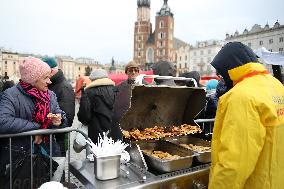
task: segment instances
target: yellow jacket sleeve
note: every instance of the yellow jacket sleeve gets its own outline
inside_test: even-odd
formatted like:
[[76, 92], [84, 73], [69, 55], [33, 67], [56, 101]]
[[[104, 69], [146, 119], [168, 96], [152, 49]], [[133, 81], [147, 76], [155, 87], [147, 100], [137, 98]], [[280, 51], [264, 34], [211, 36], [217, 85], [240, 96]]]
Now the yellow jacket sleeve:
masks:
[[236, 94], [238, 95], [230, 96], [219, 103], [215, 122], [214, 131], [215, 136], [212, 140], [212, 164], [209, 183], [209, 189], [232, 189], [243, 188], [246, 181], [253, 171], [264, 143], [266, 131], [260, 120], [257, 108], [252, 100], [241, 94]]

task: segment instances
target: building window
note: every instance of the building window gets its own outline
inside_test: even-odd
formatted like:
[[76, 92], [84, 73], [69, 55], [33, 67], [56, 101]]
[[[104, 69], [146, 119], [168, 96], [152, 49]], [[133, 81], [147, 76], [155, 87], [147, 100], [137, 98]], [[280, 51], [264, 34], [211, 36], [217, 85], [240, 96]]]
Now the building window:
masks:
[[259, 41], [259, 45], [263, 45], [263, 41]]
[[211, 61], [211, 57], [208, 57], [207, 60], [208, 63], [212, 62]]
[[202, 49], [200, 52], [200, 55], [203, 55], [204, 53]]
[[185, 56], [185, 60], [187, 60], [187, 56]]
[[180, 60], [181, 62], [182, 58], [180, 55]]
[[166, 33], [162, 32], [160, 32], [159, 35], [159, 39], [163, 39], [166, 38]]
[[139, 34], [138, 38], [139, 42], [141, 40], [141, 36]]
[[181, 69], [181, 64], [179, 64], [179, 68]]
[[283, 37], [280, 37], [279, 40], [279, 42], [283, 42]]
[[138, 53], [138, 57], [142, 56], [141, 55], [140, 50]]
[[78, 69], [80, 72], [80, 67]]
[[283, 53], [283, 48], [279, 48], [279, 53]]
[[269, 39], [269, 44], [272, 44], [273, 43], [273, 39]]
[[160, 28], [164, 28], [165, 26], [163, 19], [161, 22], [160, 20]]
[[248, 46], [251, 47], [251, 43], [249, 41]]
[[7, 64], [7, 61], [5, 61], [5, 64]]
[[187, 63], [185, 63], [185, 68], [187, 68]]
[[160, 47], [163, 47], [163, 41], [160, 41]]

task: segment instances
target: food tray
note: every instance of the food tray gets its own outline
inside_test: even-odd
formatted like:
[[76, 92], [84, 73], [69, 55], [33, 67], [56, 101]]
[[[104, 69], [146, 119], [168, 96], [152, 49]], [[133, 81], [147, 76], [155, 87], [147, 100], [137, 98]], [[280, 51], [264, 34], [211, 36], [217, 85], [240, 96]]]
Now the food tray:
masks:
[[[148, 140], [147, 142], [143, 141], [132, 141], [132, 145], [137, 143], [140, 147], [144, 156], [146, 162], [149, 168], [162, 173], [170, 172], [191, 167], [194, 154], [191, 150], [188, 150], [177, 145], [176, 144], [165, 141], [157, 140]], [[171, 154], [172, 155], [177, 155], [181, 156], [181, 158], [170, 160], [160, 159], [147, 154], [142, 151], [144, 150], [151, 150], [167, 152]]]
[[[212, 144], [208, 141], [207, 141], [197, 138], [187, 135], [188, 136], [174, 137], [168, 137], [163, 139], [167, 141], [168, 141], [174, 144], [180, 145], [181, 144], [190, 144], [203, 146], [210, 147], [211, 145]], [[193, 151], [199, 154], [200, 155], [196, 156], [197, 161], [201, 163], [206, 163], [211, 162], [211, 150], [209, 151], [201, 152], [197, 151]], [[187, 148], [181, 146], [182, 148], [189, 149]]]

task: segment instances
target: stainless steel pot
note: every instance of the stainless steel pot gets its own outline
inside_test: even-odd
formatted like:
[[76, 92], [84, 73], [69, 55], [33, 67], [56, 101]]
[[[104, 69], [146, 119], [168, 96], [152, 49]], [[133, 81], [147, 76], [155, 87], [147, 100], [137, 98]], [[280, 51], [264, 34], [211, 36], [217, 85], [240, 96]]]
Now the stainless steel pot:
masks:
[[115, 156], [97, 157], [94, 158], [94, 169], [95, 177], [100, 180], [108, 180], [113, 179], [118, 177], [120, 172], [120, 159], [121, 155], [115, 155]]

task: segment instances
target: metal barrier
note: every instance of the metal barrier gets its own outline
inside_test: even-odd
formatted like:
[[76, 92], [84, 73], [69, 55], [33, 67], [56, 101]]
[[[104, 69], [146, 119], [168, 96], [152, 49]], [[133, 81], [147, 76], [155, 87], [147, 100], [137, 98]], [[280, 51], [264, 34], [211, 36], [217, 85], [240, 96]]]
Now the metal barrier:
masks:
[[[13, 134], [4, 134], [0, 135], [0, 139], [7, 138], [9, 138], [9, 154], [10, 172], [10, 176], [9, 174], [10, 181], [9, 186], [10, 184], [10, 189], [12, 189], [13, 188], [12, 183], [13, 185], [12, 176], [13, 178], [12, 167], [12, 161], [13, 163], [12, 154], [12, 138], [27, 136], [30, 136], [30, 149], [34, 148], [33, 147], [33, 136], [36, 135], [49, 135], [49, 141], [51, 141], [50, 144], [49, 148], [50, 154], [49, 153], [50, 165], [50, 180], [52, 177], [52, 152], [53, 154], [52, 146], [53, 141], [51, 140], [50, 139], [52, 139], [53, 134], [64, 133], [68, 134], [68, 181], [70, 184], [70, 169], [69, 165], [70, 161], [70, 133], [74, 131], [77, 132], [81, 133], [88, 140], [88, 136], [83, 132], [81, 130], [75, 129], [68, 127], [69, 128], [55, 129], [44, 129], [36, 130], [25, 132]], [[33, 154], [32, 149], [30, 153], [31, 169], [31, 189], [33, 188], [34, 181], [33, 180]]]
[[[211, 118], [213, 119], [198, 119], [194, 120], [195, 122], [199, 124], [202, 130], [205, 134], [206, 135], [212, 135], [213, 133], [213, 129], [215, 118]], [[209, 129], [207, 130], [204, 128], [209, 127]]]

